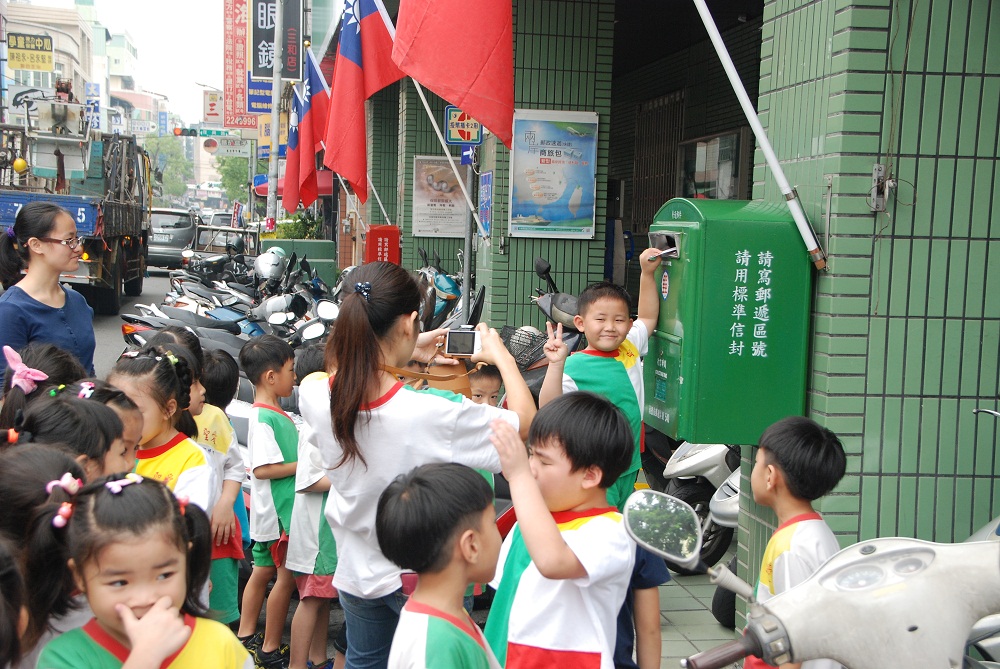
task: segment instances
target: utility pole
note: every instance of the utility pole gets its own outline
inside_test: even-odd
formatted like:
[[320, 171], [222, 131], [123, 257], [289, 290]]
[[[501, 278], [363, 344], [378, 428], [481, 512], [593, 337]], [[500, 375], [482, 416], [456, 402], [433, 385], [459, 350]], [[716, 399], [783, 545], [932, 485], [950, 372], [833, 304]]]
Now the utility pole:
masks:
[[283, 10], [284, 0], [274, 0], [276, 9], [274, 21], [274, 51], [272, 73], [272, 97], [271, 128], [267, 199], [266, 210], [267, 224], [276, 223], [277, 205], [278, 165], [278, 150], [280, 135], [280, 114], [279, 109], [281, 97], [281, 79], [283, 60]]

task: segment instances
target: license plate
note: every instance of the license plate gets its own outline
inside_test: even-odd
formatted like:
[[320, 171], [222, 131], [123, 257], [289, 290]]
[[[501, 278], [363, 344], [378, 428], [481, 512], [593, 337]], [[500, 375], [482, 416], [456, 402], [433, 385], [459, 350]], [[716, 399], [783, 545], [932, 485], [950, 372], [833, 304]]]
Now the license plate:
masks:
[[172, 237], [168, 234], [152, 234], [152, 242], [169, 242]]

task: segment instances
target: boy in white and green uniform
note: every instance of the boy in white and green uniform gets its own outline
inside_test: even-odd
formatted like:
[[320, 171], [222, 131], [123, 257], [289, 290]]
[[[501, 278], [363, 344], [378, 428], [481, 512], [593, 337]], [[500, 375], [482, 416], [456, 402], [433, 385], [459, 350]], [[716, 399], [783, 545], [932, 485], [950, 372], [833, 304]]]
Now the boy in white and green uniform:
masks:
[[377, 505], [375, 528], [380, 548], [386, 557], [401, 568], [418, 573], [416, 588], [402, 609], [388, 659], [388, 669], [497, 669], [501, 667], [481, 632], [463, 606], [465, 588], [471, 583], [490, 581], [495, 572], [501, 541], [496, 525], [491, 488], [474, 469], [455, 463], [434, 463], [420, 466], [394, 479], [381, 495]]

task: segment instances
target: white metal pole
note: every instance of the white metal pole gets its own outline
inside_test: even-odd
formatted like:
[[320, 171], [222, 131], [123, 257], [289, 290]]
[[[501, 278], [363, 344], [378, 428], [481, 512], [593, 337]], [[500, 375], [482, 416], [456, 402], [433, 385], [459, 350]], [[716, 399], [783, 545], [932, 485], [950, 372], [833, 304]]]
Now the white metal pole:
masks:
[[466, 185], [462, 179], [453, 157], [427, 101], [421, 85], [416, 80], [412, 80], [418, 94], [444, 151], [445, 155], [449, 162], [461, 190], [465, 198], [470, 211], [480, 233], [486, 243], [489, 243], [488, 236], [479, 218], [477, 208], [473, 203]]
[[385, 220], [388, 225], [393, 225], [392, 221], [389, 218], [375, 186], [371, 179], [370, 175], [366, 174], [367, 179], [370, 187], [374, 195]]
[[281, 95], [281, 79], [283, 59], [282, 39], [283, 25], [283, 12], [284, 0], [275, 0], [276, 12], [274, 23], [274, 40], [272, 78], [272, 96], [271, 129], [266, 214], [267, 218], [276, 222], [277, 216], [277, 187], [279, 166], [278, 165], [278, 150], [280, 138], [280, 118], [279, 111]]
[[700, 15], [757, 141], [781, 191], [786, 199], [786, 203], [811, 258], [817, 269], [826, 269], [826, 256], [816, 236], [803, 211], [796, 192], [789, 184], [786, 178], [754, 108], [707, 6], [705, 0], [693, 0]]

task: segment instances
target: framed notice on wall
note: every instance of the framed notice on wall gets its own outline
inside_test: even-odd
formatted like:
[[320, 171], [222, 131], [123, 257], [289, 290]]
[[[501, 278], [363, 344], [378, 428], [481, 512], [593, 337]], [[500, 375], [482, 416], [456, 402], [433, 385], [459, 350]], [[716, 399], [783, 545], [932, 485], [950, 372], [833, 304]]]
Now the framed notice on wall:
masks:
[[[430, 156], [414, 156], [414, 180], [412, 194], [412, 236], [422, 236], [464, 238], [469, 224], [469, 210], [454, 173], [446, 157]], [[459, 165], [459, 172], [462, 179], [467, 183], [470, 165]]]
[[513, 144], [511, 153], [510, 206], [510, 236], [593, 239], [595, 231], [596, 152], [597, 146], [598, 116], [597, 112], [578, 112], [535, 110], [515, 110]]

